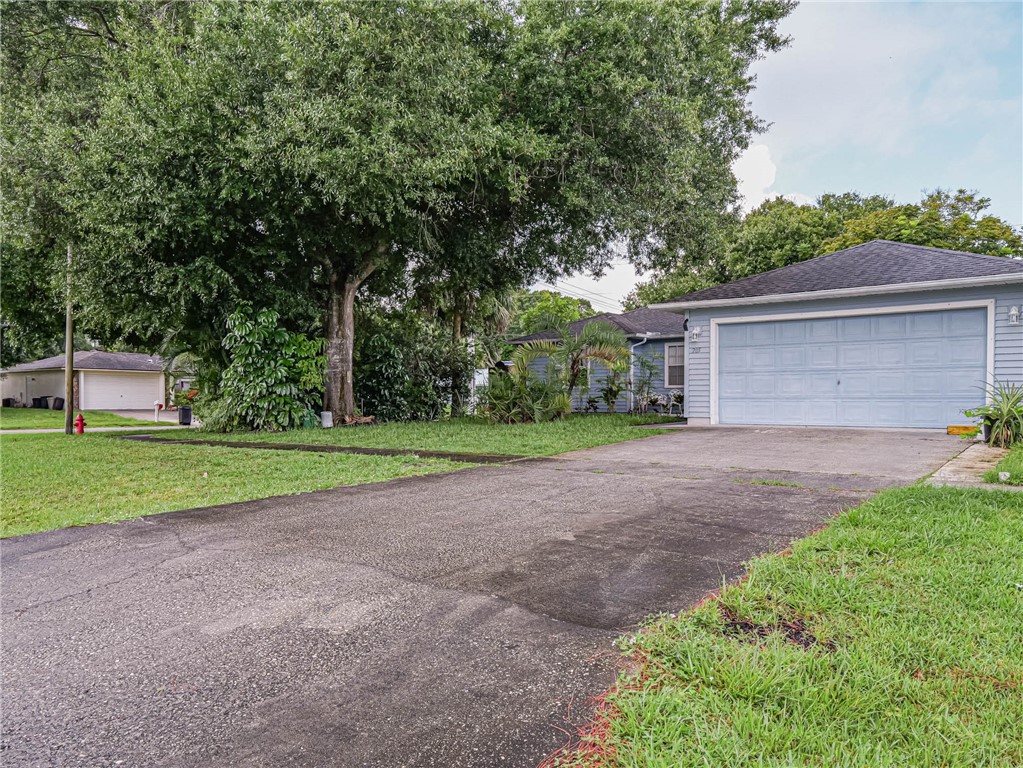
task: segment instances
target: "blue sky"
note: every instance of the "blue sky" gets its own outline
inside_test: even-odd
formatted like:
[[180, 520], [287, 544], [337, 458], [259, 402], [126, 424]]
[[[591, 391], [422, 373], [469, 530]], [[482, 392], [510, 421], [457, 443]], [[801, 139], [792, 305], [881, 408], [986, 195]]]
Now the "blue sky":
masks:
[[[735, 166], [747, 210], [778, 194], [806, 202], [825, 192], [882, 193], [902, 202], [917, 202], [925, 191], [938, 187], [975, 189], [992, 200], [990, 211], [1018, 227], [1023, 226], [1023, 2], [804, 2], [782, 23], [781, 30], [793, 38], [789, 47], [754, 65], [758, 85], [752, 97], [753, 110], [770, 124]], [[589, 297], [599, 310], [613, 309], [638, 279], [629, 265], [621, 264], [599, 281], [580, 274], [559, 282], [558, 291]]]

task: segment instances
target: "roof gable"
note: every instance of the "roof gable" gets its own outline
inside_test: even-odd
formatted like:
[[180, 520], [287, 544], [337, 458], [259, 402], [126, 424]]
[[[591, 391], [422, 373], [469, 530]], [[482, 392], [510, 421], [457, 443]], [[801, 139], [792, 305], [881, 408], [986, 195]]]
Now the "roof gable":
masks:
[[[110, 370], [119, 371], [158, 372], [163, 370], [163, 362], [160, 356], [126, 352], [109, 352], [98, 350], [88, 350], [74, 353], [73, 366], [75, 370]], [[64, 369], [66, 357], [62, 354], [56, 356], [17, 365], [7, 369], [5, 373], [11, 373], [58, 369]]]
[[[642, 308], [622, 313], [602, 313], [568, 323], [571, 334], [578, 335], [586, 325], [595, 322], [606, 322], [618, 328], [629, 338], [636, 338], [646, 336], [683, 336], [685, 319], [676, 313], [650, 308]], [[532, 341], [553, 340], [559, 337], [555, 331], [542, 331], [510, 340], [514, 344], [522, 344]]]
[[655, 306], [683, 303], [737, 299], [851, 289], [1017, 275], [1023, 280], [1023, 260], [880, 240], [866, 243], [721, 285], [686, 294]]

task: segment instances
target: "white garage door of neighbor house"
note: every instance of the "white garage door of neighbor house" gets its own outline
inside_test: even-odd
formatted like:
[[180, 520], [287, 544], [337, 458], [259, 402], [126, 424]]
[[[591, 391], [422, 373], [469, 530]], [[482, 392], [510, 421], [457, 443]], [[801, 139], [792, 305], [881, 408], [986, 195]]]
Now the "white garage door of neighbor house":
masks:
[[987, 312], [985, 308], [728, 324], [718, 325], [718, 411], [721, 424], [919, 427], [939, 428], [968, 421], [961, 410], [981, 403], [986, 379], [987, 335]]
[[160, 374], [145, 374], [94, 372], [86, 372], [83, 385], [85, 407], [91, 410], [121, 410], [152, 409], [154, 401], [160, 399]]

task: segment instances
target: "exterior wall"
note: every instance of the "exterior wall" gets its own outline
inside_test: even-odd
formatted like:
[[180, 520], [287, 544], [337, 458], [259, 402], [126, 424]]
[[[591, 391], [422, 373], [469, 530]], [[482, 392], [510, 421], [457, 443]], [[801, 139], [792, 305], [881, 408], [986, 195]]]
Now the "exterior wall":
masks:
[[21, 373], [4, 373], [1, 385], [3, 398], [16, 398], [20, 404], [31, 404], [31, 397], [50, 396], [64, 397], [64, 384], [63, 371], [36, 371]]
[[[656, 368], [653, 384], [653, 391], [666, 397], [676, 391], [683, 390], [683, 387], [667, 387], [665, 383], [665, 344], [670, 343], [683, 343], [683, 338], [661, 338], [649, 341], [635, 348], [635, 356], [650, 360]], [[600, 398], [600, 389], [605, 385], [607, 370], [603, 365], [597, 362], [592, 362], [590, 368], [588, 393], [578, 386], [572, 395], [572, 411], [583, 411], [588, 397], [598, 398], [598, 412], [607, 412], [607, 408]], [[616, 402], [615, 412], [624, 413], [632, 409], [632, 399], [627, 391], [622, 393]], [[530, 364], [530, 368], [535, 374], [546, 377], [549, 363], [548, 358], [539, 358]], [[640, 373], [638, 365], [634, 365], [632, 374], [627, 369], [623, 375], [623, 380], [630, 381], [634, 373], [637, 377]]]
[[686, 415], [692, 420], [702, 421], [711, 419], [711, 345], [716, 342], [711, 333], [711, 319], [767, 316], [795, 313], [851, 310], [870, 308], [884, 308], [934, 304], [949, 302], [995, 300], [995, 321], [994, 376], [998, 380], [1023, 384], [1023, 322], [1014, 326], [1008, 324], [1009, 307], [1018, 305], [1023, 311], [1023, 285], [1008, 285], [847, 298], [797, 302], [774, 303], [722, 308], [694, 309], [689, 311], [689, 328], [702, 328], [698, 342], [689, 341], [687, 346], [686, 385]]

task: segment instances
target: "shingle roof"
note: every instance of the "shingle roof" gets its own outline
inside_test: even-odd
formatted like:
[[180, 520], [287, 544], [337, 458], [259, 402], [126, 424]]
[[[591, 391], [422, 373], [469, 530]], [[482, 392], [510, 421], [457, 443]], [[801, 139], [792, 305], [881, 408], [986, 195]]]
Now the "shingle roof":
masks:
[[[647, 308], [642, 308], [622, 313], [603, 313], [569, 323], [568, 328], [573, 334], [578, 334], [584, 326], [593, 322], [604, 321], [617, 327], [628, 337], [640, 337], [648, 334], [667, 337], [684, 335], [683, 325], [685, 321], [684, 317], [676, 313]], [[559, 338], [555, 331], [543, 331], [513, 339], [510, 343], [519, 344], [537, 340], [549, 340]]]
[[1015, 259], [880, 240], [870, 242], [725, 284], [687, 294], [655, 306], [674, 303], [748, 298], [780, 294], [792, 294], [822, 291], [1018, 274], [1023, 278], [1023, 261]]
[[[159, 356], [125, 352], [108, 352], [97, 350], [75, 352], [73, 364], [75, 370], [104, 370], [157, 372], [163, 370], [163, 361]], [[64, 354], [17, 365], [5, 370], [4, 373], [12, 373], [56, 369], [63, 369], [65, 364]]]

